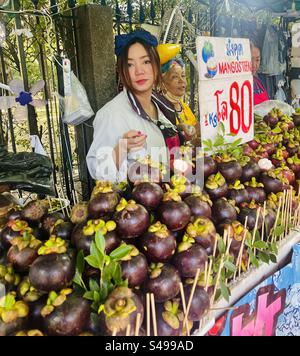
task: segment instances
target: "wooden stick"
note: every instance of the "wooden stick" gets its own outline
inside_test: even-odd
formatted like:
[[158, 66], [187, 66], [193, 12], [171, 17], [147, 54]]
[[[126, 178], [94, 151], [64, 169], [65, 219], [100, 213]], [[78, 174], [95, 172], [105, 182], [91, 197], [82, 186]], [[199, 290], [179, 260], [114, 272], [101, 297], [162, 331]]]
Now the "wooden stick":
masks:
[[147, 336], [150, 336], [150, 323], [151, 319], [150, 308], [150, 296], [148, 292], [146, 295], [146, 313], [147, 321], [146, 319], [147, 323], [147, 328], [146, 333], [147, 331]]
[[224, 254], [221, 258], [221, 260], [219, 268], [217, 275], [216, 282], [214, 289], [214, 291], [211, 301], [211, 305], [215, 304], [214, 303], [215, 298], [218, 287], [219, 281], [221, 276], [221, 272], [224, 264]]
[[273, 243], [275, 238], [276, 238], [275, 234], [274, 231], [275, 233], [275, 228], [277, 227], [280, 214], [282, 203], [282, 197], [280, 197], [278, 207], [277, 214], [273, 230], [272, 235], [272, 237], [271, 242]]
[[184, 324], [186, 324], [189, 312], [193, 298], [197, 284], [199, 277], [200, 273], [200, 269], [197, 269], [196, 276], [195, 276], [191, 292], [188, 303], [186, 313], [184, 320]]
[[213, 255], [210, 261], [208, 271], [208, 277], [205, 283], [205, 291], [209, 290], [208, 289], [209, 282], [212, 269], [213, 263], [214, 258], [215, 258], [217, 247], [218, 240], [216, 237], [215, 239], [213, 251]]
[[190, 336], [189, 325], [188, 327], [188, 322], [187, 318], [188, 320], [187, 312], [186, 303], [184, 291], [183, 285], [184, 284], [180, 283], [180, 290], [182, 302], [184, 314], [184, 320], [186, 320], [185, 326], [187, 331], [187, 335]]
[[135, 336], [139, 336], [140, 325], [141, 319], [141, 313], [138, 313], [136, 319], [135, 332]]
[[236, 310], [240, 307], [223, 307], [221, 308], [210, 308], [211, 311], [225, 310], [223, 311], [228, 310]]
[[291, 187], [290, 196], [290, 203], [289, 208], [290, 206], [289, 213], [289, 233], [291, 229], [290, 226], [292, 226], [293, 220], [292, 212], [293, 210], [293, 190]]
[[131, 325], [129, 323], [126, 329], [126, 336], [130, 336], [131, 329]]
[[208, 261], [206, 261], [205, 264], [204, 279], [204, 286], [206, 286], [206, 282], [208, 278]]
[[264, 241], [265, 225], [266, 209], [266, 201], [264, 202], [263, 211], [263, 220], [262, 229], [261, 240]]
[[115, 327], [113, 330], [112, 336], [116, 336], [117, 332], [117, 329]]
[[[244, 233], [242, 241], [239, 252], [236, 264], [236, 267], [239, 268], [239, 275], [240, 277], [241, 267], [242, 257], [243, 253], [245, 240], [247, 236], [247, 232], [248, 216], [246, 216], [244, 227]], [[234, 275], [234, 280], [236, 279], [237, 269]]]
[[284, 224], [285, 232], [283, 238], [285, 239], [287, 237], [288, 233], [288, 224], [289, 226], [288, 222], [289, 218], [288, 217], [289, 207], [290, 197], [289, 199], [290, 194], [290, 190], [287, 190], [286, 199], [285, 215]]
[[[283, 201], [282, 209], [281, 220], [281, 226], [285, 227], [285, 213], [286, 197], [286, 190], [284, 190]], [[279, 237], [279, 241], [280, 240], [282, 239], [282, 235], [283, 235], [282, 233]]]
[[158, 336], [157, 333], [157, 326], [156, 313], [155, 300], [154, 295], [152, 292], [150, 295], [152, 310], [152, 314], [153, 326], [154, 336]]
[[[261, 207], [259, 207], [257, 213], [256, 218], [255, 227], [253, 231], [252, 241], [252, 245], [254, 244], [257, 230], [258, 228], [258, 223], [260, 215], [261, 209]], [[250, 266], [250, 259], [249, 257], [247, 269], [249, 270]], [[254, 247], [254, 257], [256, 254], [256, 250]]]

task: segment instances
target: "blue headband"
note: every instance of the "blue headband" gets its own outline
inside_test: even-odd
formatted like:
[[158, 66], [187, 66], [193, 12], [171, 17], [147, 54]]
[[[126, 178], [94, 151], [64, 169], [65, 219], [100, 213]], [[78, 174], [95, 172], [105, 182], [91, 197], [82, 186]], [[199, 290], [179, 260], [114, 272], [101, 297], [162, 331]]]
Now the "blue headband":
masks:
[[134, 40], [139, 39], [153, 47], [157, 47], [158, 46], [158, 42], [155, 36], [151, 35], [148, 31], [142, 30], [137, 30], [139, 31], [135, 31], [128, 34], [118, 35], [115, 38], [115, 54], [118, 56], [122, 55], [123, 52], [126, 47], [131, 44]]
[[165, 74], [167, 72], [168, 72], [172, 65], [173, 64], [175, 63], [179, 65], [183, 68], [184, 68], [184, 63], [182, 59], [178, 57], [174, 57], [174, 58], [162, 65], [161, 68], [162, 73]]

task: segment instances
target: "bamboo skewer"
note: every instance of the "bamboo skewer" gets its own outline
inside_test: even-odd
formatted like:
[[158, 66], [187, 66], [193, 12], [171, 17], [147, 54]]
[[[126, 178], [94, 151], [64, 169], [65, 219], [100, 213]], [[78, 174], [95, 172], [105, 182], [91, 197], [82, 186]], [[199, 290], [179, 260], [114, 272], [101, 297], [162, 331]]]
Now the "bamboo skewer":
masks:
[[276, 227], [277, 227], [279, 218], [282, 205], [282, 197], [280, 197], [278, 207], [277, 214], [273, 230], [272, 235], [271, 241], [273, 244], [275, 237], [276, 239], [275, 232], [274, 234]]
[[135, 332], [135, 336], [139, 336], [140, 324], [141, 319], [141, 315], [142, 314], [138, 313], [136, 319]]
[[115, 337], [117, 333], [117, 329], [115, 327], [113, 330], [112, 336]]
[[224, 264], [224, 254], [221, 258], [221, 260], [219, 268], [217, 275], [216, 281], [213, 294], [211, 301], [211, 305], [215, 304], [214, 303], [215, 298], [218, 287], [219, 281], [221, 276], [221, 272]]
[[286, 238], [288, 234], [289, 218], [288, 214], [289, 210], [289, 206], [290, 198], [289, 199], [290, 194], [290, 190], [287, 190], [286, 199], [285, 216], [284, 220], [284, 224], [285, 232], [283, 237], [284, 239]]
[[157, 333], [157, 326], [156, 313], [155, 300], [154, 295], [155, 294], [151, 293], [150, 296], [152, 311], [153, 328], [154, 336], [158, 336]]
[[130, 336], [131, 329], [131, 325], [129, 323], [126, 329], [126, 336]]
[[[242, 241], [239, 252], [236, 264], [236, 266], [239, 270], [239, 277], [241, 273], [241, 266], [242, 258], [244, 247], [245, 240], [247, 236], [247, 232], [248, 216], [246, 216], [244, 227], [244, 233]], [[234, 281], [236, 278], [237, 270], [234, 275]]]
[[187, 312], [185, 296], [184, 291], [183, 285], [184, 284], [180, 283], [180, 290], [182, 302], [184, 315], [184, 320], [186, 320], [185, 326], [187, 331], [187, 335], [190, 336], [189, 329]]
[[[282, 209], [281, 218], [281, 227], [282, 225], [284, 228], [285, 224], [284, 226], [285, 219], [284, 221], [285, 216], [285, 212], [286, 198], [286, 190], [284, 190], [283, 199]], [[279, 241], [280, 240], [282, 239], [282, 235], [283, 235], [282, 233], [279, 237]]]
[[150, 311], [150, 296], [148, 292], [146, 295], [146, 319], [147, 317], [146, 324], [147, 322], [146, 328], [146, 332], [147, 336], [150, 336], [150, 320], [151, 316]]
[[[254, 244], [256, 236], [256, 234], [258, 227], [258, 223], [261, 211], [261, 208], [259, 207], [257, 212], [255, 226], [253, 232], [252, 241], [252, 245]], [[250, 266], [250, 259], [249, 257], [247, 269], [249, 270]], [[254, 257], [256, 254], [256, 250], [254, 247]]]
[[263, 220], [262, 229], [261, 240], [264, 241], [265, 226], [266, 210], [266, 201], [264, 202], [263, 211]]
[[212, 270], [213, 260], [215, 258], [217, 246], [218, 240], [216, 237], [215, 239], [213, 251], [213, 255], [210, 261], [208, 271], [208, 277], [206, 281], [205, 282], [205, 291], [207, 292], [209, 284], [210, 276]]

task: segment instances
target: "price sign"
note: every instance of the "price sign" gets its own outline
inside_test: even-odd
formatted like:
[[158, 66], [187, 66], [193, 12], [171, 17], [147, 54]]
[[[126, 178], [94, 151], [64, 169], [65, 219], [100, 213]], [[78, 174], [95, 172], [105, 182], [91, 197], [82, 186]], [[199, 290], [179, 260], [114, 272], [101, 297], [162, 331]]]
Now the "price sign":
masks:
[[254, 134], [253, 99], [253, 82], [250, 46], [249, 40], [241, 39], [234, 39], [203, 37], [197, 37], [197, 52], [199, 72], [199, 96], [201, 135], [202, 140], [214, 140], [219, 131], [221, 121], [224, 125], [226, 134], [229, 135], [227, 141], [232, 142], [241, 138], [243, 143], [253, 140]]

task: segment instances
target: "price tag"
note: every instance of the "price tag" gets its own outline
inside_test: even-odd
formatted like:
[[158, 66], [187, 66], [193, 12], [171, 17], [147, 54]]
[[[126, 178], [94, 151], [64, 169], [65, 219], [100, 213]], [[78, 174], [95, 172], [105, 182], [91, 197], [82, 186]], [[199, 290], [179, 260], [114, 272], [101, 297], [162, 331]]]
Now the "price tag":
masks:
[[249, 40], [224, 38], [197, 37], [197, 53], [199, 73], [199, 102], [200, 112], [201, 134], [202, 141], [210, 139], [214, 141], [219, 131], [220, 122], [224, 124], [227, 142], [232, 142], [241, 138], [243, 143], [253, 140], [254, 134], [253, 93], [253, 82], [250, 45]]

